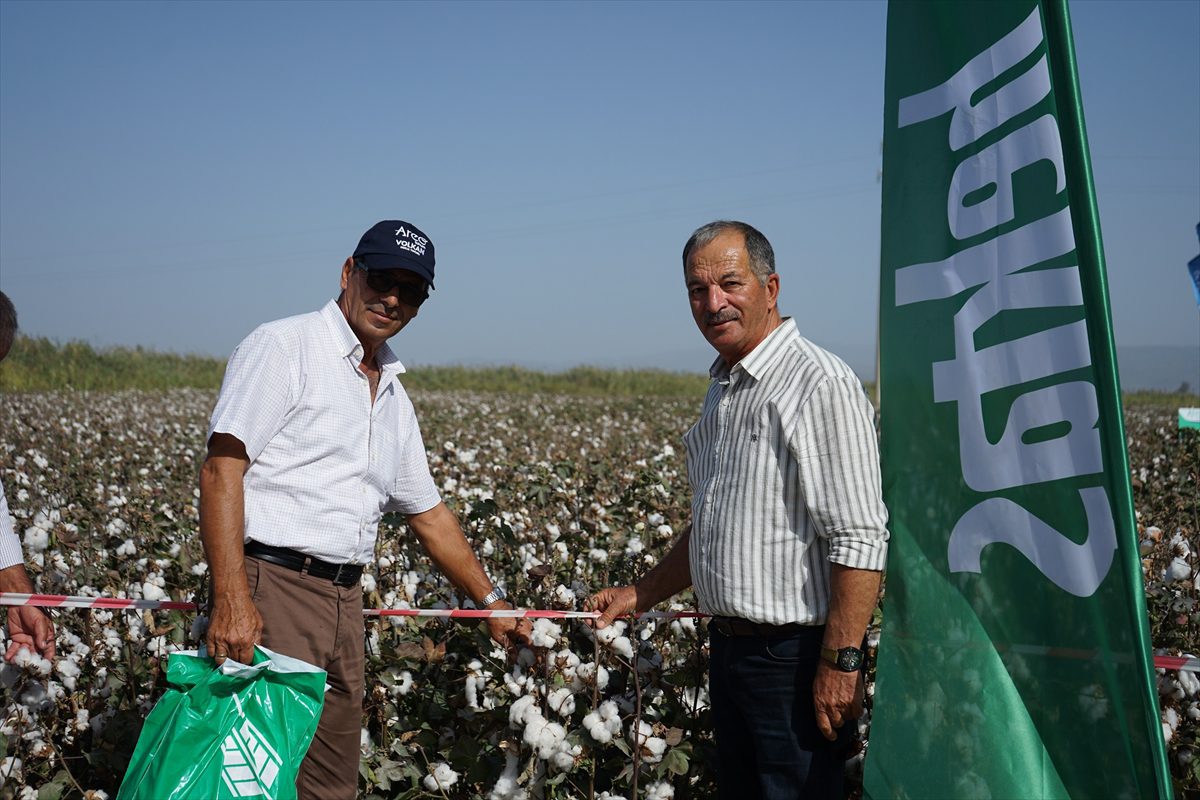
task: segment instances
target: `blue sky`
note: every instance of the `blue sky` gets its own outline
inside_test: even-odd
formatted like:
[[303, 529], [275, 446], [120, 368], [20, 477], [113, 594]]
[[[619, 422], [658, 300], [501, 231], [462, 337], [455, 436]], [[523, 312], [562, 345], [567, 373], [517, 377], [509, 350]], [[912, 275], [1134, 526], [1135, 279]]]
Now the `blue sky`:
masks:
[[[223, 356], [261, 321], [314, 309], [336, 293], [339, 267], [365, 229], [381, 218], [404, 218], [425, 229], [438, 249], [438, 288], [415, 322], [392, 342], [405, 363], [646, 366], [700, 372], [713, 355], [690, 320], [678, 253], [695, 226], [721, 216], [749, 220], [773, 240], [782, 280], [782, 307], [811, 338], [868, 372], [875, 348], [885, 5], [877, 2], [705, 3], [85, 3], [0, 1], [0, 287], [14, 299], [26, 334]], [[1200, 346], [1200, 324], [1184, 264], [1200, 250], [1194, 226], [1200, 221], [1200, 1], [1141, 2], [1077, 0], [1071, 8], [1119, 346]]]

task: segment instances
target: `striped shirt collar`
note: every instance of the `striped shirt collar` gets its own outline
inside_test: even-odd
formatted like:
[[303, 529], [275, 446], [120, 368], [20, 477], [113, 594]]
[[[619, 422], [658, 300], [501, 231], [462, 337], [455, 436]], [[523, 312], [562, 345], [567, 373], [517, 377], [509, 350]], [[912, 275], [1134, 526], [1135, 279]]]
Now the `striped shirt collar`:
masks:
[[[350, 326], [336, 300], [330, 300], [319, 312], [326, 323], [339, 353], [344, 357], [354, 359], [355, 367], [361, 362], [363, 355], [363, 346]], [[391, 375], [398, 375], [405, 372], [405, 368], [386, 341], [377, 351], [376, 360], [381, 372]]]
[[796, 335], [796, 326], [793, 318], [788, 316], [782, 318], [781, 324], [771, 331], [754, 349], [731, 368], [727, 366], [723, 358], [718, 356], [711, 366], [709, 372], [711, 378], [720, 382], [728, 381], [732, 372], [740, 369], [756, 380], [760, 380], [770, 366], [776, 361], [789, 339]]

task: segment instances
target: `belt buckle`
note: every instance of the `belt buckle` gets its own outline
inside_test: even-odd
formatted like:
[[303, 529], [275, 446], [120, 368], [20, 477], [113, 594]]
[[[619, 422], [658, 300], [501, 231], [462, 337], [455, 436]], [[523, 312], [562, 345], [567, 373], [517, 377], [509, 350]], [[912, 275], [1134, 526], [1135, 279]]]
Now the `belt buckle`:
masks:
[[346, 565], [345, 561], [337, 565], [337, 568], [331, 580], [336, 585], [342, 585], [341, 580], [342, 570]]

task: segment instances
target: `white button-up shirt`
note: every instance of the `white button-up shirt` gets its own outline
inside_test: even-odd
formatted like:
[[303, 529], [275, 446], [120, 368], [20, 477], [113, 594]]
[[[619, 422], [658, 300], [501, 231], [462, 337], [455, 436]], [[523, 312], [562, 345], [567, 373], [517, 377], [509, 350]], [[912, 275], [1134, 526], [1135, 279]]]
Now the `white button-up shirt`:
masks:
[[245, 539], [295, 549], [328, 562], [365, 564], [372, 560], [379, 521], [385, 510], [417, 515], [434, 507], [441, 500], [428, 468], [425, 450], [413, 406], [397, 377], [405, 370], [386, 343], [376, 354], [381, 374], [374, 404], [367, 376], [359, 369], [364, 350], [335, 301], [330, 301], [319, 311], [263, 324], [238, 346], [229, 360], [208, 432], [230, 434], [244, 443], [251, 464], [244, 477]]
[[23, 564], [23, 558], [21, 544], [12, 524], [12, 519], [4, 492], [3, 487], [0, 485], [0, 570], [18, 564]]
[[873, 410], [856, 375], [843, 361], [800, 336], [792, 319], [788, 318], [730, 370], [719, 357], [711, 369], [712, 380], [698, 423], [684, 435], [689, 480], [693, 493], [689, 568], [702, 611], [768, 623], [825, 624], [828, 615], [830, 562], [870, 570], [883, 570], [886, 561], [887, 513], [882, 498]]

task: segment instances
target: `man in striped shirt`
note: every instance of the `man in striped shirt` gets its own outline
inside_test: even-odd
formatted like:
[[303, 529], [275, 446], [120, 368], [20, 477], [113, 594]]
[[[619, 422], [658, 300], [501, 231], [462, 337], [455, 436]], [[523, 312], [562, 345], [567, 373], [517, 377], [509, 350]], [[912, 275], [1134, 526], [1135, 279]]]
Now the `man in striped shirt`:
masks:
[[886, 511], [882, 501], [873, 411], [855, 374], [844, 362], [799, 335], [794, 320], [779, 314], [779, 281], [770, 244], [759, 231], [742, 222], [717, 221], [697, 229], [682, 251], [688, 297], [697, 326], [719, 355], [710, 370], [712, 379], [698, 423], [685, 434], [689, 480], [693, 493], [691, 523], [661, 562], [632, 586], [608, 588], [590, 598], [587, 607], [604, 611], [596, 626], [602, 628], [621, 615], [645, 610], [692, 585], [702, 611], [712, 614], [710, 683], [718, 756], [720, 797], [841, 798], [845, 756], [861, 704], [862, 641], [877, 599], [887, 548]]

